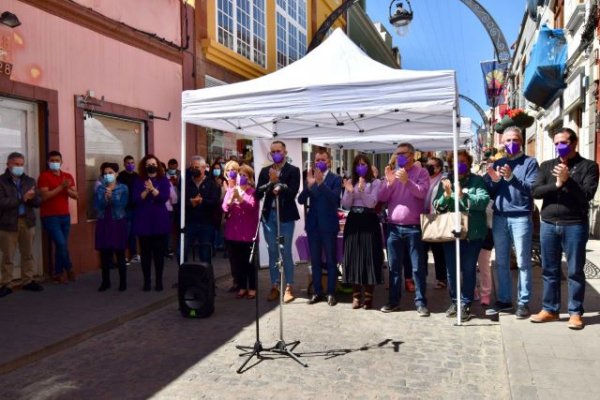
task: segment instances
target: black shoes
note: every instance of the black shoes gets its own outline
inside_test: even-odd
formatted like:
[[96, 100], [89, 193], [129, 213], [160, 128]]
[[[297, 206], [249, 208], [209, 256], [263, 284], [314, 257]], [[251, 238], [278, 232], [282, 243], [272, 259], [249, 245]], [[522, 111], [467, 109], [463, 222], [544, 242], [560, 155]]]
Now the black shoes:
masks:
[[380, 311], [386, 313], [395, 312], [400, 310], [400, 306], [401, 305], [388, 303], [382, 307], [381, 307]]
[[498, 314], [501, 312], [507, 312], [509, 313], [513, 311], [513, 307], [512, 303], [506, 303], [497, 301], [494, 306], [486, 310], [486, 315], [493, 315]]
[[328, 296], [327, 294], [327, 304], [330, 306], [335, 306], [337, 303], [337, 301], [334, 295], [329, 294]]
[[39, 292], [44, 290], [43, 286], [42, 286], [38, 283], [34, 281], [31, 281], [31, 282], [23, 286], [22, 289], [28, 291]]
[[446, 311], [446, 317], [448, 318], [452, 318], [456, 316], [457, 311], [457, 307], [456, 303], [452, 303], [448, 308]]
[[317, 294], [313, 294], [310, 299], [309, 298], [308, 304], [315, 304], [324, 300], [325, 300], [325, 297], [322, 295]]
[[426, 306], [422, 305], [418, 306], [417, 307], [417, 312], [420, 317], [428, 317], [430, 316], [430, 312]]
[[515, 315], [517, 319], [528, 319], [531, 314], [528, 305], [518, 305], [516, 310]]
[[2, 286], [1, 288], [0, 286], [0, 298], [3, 297], [4, 297], [12, 293], [13, 292], [12, 289], [6, 286]]
[[111, 286], [110, 283], [104, 282], [103, 281], [98, 289], [99, 292], [102, 292], [108, 290], [110, 287]]
[[[461, 305], [461, 320], [462, 322], [466, 322], [470, 320], [473, 316], [470, 312], [470, 307], [465, 305]], [[456, 303], [452, 303], [446, 311], [446, 317], [448, 318], [452, 318], [456, 317], [457, 313], [457, 305]]]

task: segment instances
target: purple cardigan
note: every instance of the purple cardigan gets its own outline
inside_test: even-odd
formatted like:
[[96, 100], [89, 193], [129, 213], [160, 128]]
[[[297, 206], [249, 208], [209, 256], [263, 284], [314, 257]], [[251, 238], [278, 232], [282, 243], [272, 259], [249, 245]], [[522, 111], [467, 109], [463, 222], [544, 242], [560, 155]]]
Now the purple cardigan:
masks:
[[135, 181], [133, 187], [133, 225], [132, 229], [134, 234], [144, 236], [168, 234], [171, 230], [171, 225], [167, 209], [165, 204], [170, 195], [170, 182], [166, 177], [158, 178], [151, 178], [154, 187], [160, 192], [156, 197], [150, 192], [143, 200], [141, 194], [145, 190], [144, 181], [140, 178]]
[[249, 187], [242, 196], [244, 201], [240, 203], [235, 202], [228, 206], [228, 204], [233, 194], [233, 189], [228, 189], [222, 204], [222, 208], [227, 216], [225, 221], [224, 236], [226, 240], [245, 242], [252, 242], [257, 228], [259, 217], [259, 202], [254, 198], [255, 189]]

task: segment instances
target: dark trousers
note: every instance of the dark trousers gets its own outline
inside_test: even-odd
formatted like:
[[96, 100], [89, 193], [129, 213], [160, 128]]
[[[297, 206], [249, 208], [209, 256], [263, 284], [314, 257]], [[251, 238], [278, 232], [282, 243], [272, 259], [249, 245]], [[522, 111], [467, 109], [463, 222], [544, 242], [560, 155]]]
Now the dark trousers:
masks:
[[232, 273], [237, 286], [241, 290], [249, 289], [250, 290], [256, 290], [256, 278], [254, 265], [249, 261], [252, 246], [252, 242], [226, 241]]
[[152, 261], [154, 261], [155, 271], [155, 282], [157, 287], [162, 287], [162, 283], [164, 263], [164, 259], [166, 251], [165, 246], [165, 235], [159, 235], [141, 236], [140, 234], [139, 238], [141, 254], [141, 263], [144, 282], [144, 288], [150, 288], [151, 282], [151, 267]]
[[119, 272], [120, 286], [124, 288], [126, 285], [126, 275], [125, 254], [125, 250], [102, 249], [104, 250], [100, 250], [101, 265], [102, 271], [102, 283], [110, 285], [110, 269], [113, 263], [114, 258], [115, 254], [116, 256], [117, 267]]
[[434, 260], [435, 274], [436, 280], [445, 282], [447, 279], [447, 274], [445, 258], [443, 245], [440, 243], [436, 243], [422, 242], [423, 246], [423, 260], [425, 264], [425, 269], [427, 272], [428, 266], [428, 252], [430, 248], [432, 252]]
[[325, 254], [327, 273], [327, 294], [334, 295], [335, 293], [338, 272], [337, 267], [336, 251], [337, 239], [337, 232], [331, 232], [315, 231], [313, 232], [307, 232], [311, 257], [312, 281], [315, 294], [322, 295], [323, 291], [321, 279], [322, 275], [322, 255]]

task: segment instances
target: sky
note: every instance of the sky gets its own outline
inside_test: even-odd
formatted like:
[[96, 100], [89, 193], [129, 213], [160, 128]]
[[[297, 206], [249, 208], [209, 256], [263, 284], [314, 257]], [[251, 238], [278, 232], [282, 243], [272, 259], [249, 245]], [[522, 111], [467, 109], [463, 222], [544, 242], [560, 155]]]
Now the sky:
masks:
[[[471, 10], [461, 0], [411, 0], [414, 17], [405, 36], [400, 37], [389, 23], [389, 0], [367, 0], [367, 13], [374, 22], [382, 22], [393, 37], [393, 44], [399, 48], [402, 59], [402, 68], [414, 70], [456, 70], [459, 93], [472, 99], [485, 110], [489, 109], [485, 102], [484, 83], [480, 62], [495, 59], [494, 46], [483, 25]], [[526, 5], [526, 0], [477, 0], [490, 13], [502, 31], [509, 47], [517, 40]], [[481, 124], [481, 116], [468, 102], [460, 100], [460, 115], [470, 117], [474, 122]], [[404, 7], [408, 8], [405, 0]], [[392, 12], [396, 9], [393, 5]]]

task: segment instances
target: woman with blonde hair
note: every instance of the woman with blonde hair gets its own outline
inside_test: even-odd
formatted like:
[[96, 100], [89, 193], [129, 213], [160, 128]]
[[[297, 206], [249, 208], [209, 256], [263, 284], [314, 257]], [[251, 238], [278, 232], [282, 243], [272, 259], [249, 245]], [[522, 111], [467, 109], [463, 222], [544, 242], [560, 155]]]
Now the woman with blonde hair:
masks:
[[[230, 261], [231, 269], [234, 281], [238, 288], [236, 298], [240, 299], [246, 297], [251, 300], [256, 297], [256, 278], [253, 263], [249, 260], [254, 237], [257, 230], [259, 214], [259, 203], [254, 196], [254, 171], [250, 166], [246, 165], [239, 166], [236, 161], [229, 161], [225, 168], [227, 176], [227, 191], [223, 201], [222, 208], [225, 213], [225, 223], [224, 234]], [[230, 173], [235, 171], [236, 175]]]

